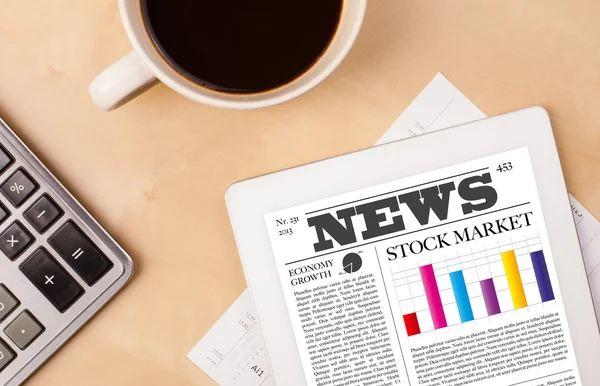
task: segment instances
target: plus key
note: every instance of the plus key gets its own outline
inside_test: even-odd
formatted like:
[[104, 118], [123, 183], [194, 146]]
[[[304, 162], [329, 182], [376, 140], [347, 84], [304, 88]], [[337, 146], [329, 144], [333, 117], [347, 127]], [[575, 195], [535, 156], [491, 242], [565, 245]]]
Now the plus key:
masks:
[[20, 266], [21, 270], [27, 277], [48, 300], [61, 312], [65, 312], [84, 292], [77, 282], [59, 265], [46, 249], [40, 248]]

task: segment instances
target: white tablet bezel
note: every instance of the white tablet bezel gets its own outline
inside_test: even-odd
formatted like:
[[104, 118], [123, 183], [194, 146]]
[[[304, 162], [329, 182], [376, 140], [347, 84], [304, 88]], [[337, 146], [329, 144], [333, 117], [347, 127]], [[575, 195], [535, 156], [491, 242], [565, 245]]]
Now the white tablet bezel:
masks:
[[523, 147], [528, 148], [556, 267], [570, 331], [583, 384], [593, 384], [600, 351], [600, 338], [584, 265], [548, 114], [543, 108], [533, 107], [425, 135], [391, 143], [236, 183], [227, 190], [226, 199], [234, 233], [249, 288], [252, 293], [276, 383], [283, 385], [304, 385], [305, 378], [275, 263], [264, 219], [265, 214], [395, 180]]

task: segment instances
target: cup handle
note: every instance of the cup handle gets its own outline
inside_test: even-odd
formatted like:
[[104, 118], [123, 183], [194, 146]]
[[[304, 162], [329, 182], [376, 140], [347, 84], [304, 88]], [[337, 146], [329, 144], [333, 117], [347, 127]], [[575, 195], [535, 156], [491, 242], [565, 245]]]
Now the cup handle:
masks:
[[128, 102], [147, 90], [157, 83], [157, 79], [152, 70], [139, 54], [134, 50], [118, 61], [114, 63], [97, 76], [92, 82], [89, 87], [89, 91], [91, 98], [96, 105], [104, 110], [109, 111], [117, 108]]

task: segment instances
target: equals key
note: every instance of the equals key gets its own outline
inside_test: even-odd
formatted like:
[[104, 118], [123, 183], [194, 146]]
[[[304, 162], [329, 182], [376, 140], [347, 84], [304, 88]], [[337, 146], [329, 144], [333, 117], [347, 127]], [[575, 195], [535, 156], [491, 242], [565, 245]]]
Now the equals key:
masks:
[[72, 255], [72, 257], [76, 260], [83, 255], [84, 251], [80, 248], [78, 248]]
[[68, 221], [54, 234], [48, 240], [48, 242], [79, 276], [90, 286], [94, 285], [101, 277], [113, 267], [113, 264], [73, 221]]

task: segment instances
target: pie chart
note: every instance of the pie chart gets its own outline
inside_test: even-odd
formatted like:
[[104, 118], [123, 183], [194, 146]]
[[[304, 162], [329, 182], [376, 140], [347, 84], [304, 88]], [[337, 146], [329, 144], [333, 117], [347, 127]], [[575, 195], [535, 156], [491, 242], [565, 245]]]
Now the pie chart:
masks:
[[362, 264], [362, 259], [359, 254], [355, 253], [349, 253], [344, 257], [342, 262], [343, 266], [343, 270], [348, 273], [351, 273], [356, 272], [361, 268]]

